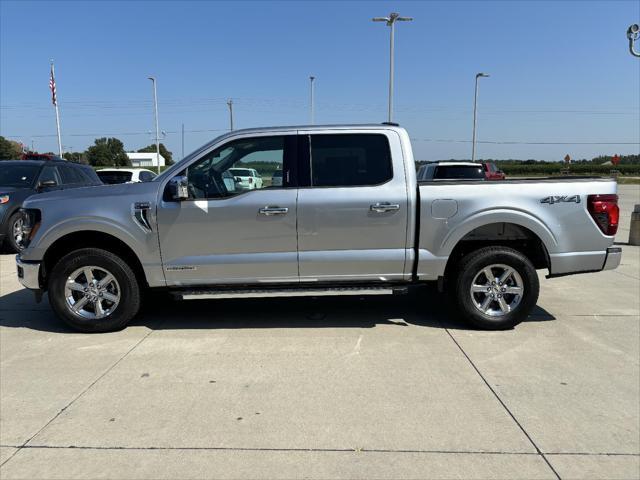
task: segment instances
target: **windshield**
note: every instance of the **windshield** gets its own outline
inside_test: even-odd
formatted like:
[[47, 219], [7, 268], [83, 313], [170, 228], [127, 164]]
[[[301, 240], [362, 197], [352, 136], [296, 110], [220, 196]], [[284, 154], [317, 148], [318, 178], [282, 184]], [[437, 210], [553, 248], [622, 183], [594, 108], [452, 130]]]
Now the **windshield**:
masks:
[[132, 172], [120, 171], [98, 171], [97, 174], [101, 181], [106, 184], [117, 184], [126, 182], [131, 181], [132, 176]]
[[20, 165], [12, 164], [6, 165], [5, 163], [0, 170], [0, 186], [7, 187], [28, 188], [32, 186], [37, 175], [40, 169], [40, 165]]

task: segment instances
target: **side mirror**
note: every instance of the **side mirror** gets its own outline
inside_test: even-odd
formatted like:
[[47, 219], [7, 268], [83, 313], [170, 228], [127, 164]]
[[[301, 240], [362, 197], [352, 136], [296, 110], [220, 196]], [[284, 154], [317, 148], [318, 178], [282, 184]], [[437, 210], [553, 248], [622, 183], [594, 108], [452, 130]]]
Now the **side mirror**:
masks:
[[37, 188], [39, 190], [41, 190], [45, 188], [53, 187], [57, 186], [57, 182], [54, 180], [46, 180], [38, 183]]
[[180, 201], [185, 200], [189, 198], [188, 189], [188, 178], [185, 176], [176, 176], [170, 180], [168, 185], [170, 198], [176, 201]]

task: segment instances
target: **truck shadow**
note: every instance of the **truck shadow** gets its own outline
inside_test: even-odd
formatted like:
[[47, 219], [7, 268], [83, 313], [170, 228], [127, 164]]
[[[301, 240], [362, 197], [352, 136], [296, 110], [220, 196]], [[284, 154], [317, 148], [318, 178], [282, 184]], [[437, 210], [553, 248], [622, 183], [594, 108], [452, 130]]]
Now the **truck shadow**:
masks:
[[[130, 325], [145, 326], [153, 330], [208, 329], [308, 328], [372, 328], [377, 325], [416, 326], [441, 329], [470, 330], [475, 329], [463, 320], [446, 301], [446, 297], [431, 287], [415, 288], [409, 295], [394, 296], [275, 298], [178, 301], [165, 294], [152, 294], [146, 298], [142, 310]], [[50, 309], [46, 296], [41, 304], [36, 304], [31, 293], [23, 289], [0, 297], [0, 326], [12, 328], [24, 328], [59, 333], [73, 333]], [[537, 306], [526, 322], [541, 322], [555, 320], [555, 316]]]

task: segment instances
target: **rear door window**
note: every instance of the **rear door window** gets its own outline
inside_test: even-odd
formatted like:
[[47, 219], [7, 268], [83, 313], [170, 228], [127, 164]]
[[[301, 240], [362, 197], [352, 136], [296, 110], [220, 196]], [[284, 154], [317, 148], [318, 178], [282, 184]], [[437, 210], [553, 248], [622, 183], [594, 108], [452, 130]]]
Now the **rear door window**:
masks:
[[60, 171], [63, 185], [79, 185], [86, 184], [87, 182], [78, 169], [71, 166], [66, 165], [62, 165], [58, 167]]
[[102, 184], [102, 182], [96, 173], [94, 169], [88, 166], [82, 166], [77, 169], [81, 173], [85, 180], [85, 184], [90, 185], [97, 185]]
[[342, 187], [379, 185], [391, 180], [393, 175], [390, 149], [387, 137], [381, 134], [327, 134], [327, 135], [310, 135], [311, 169], [311, 187]]

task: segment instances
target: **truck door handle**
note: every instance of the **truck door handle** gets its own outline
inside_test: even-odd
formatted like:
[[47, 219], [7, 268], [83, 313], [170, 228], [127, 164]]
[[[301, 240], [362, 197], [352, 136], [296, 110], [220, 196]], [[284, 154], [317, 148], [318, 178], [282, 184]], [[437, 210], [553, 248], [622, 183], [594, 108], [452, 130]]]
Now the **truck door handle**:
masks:
[[266, 206], [263, 208], [259, 208], [259, 213], [262, 215], [268, 216], [279, 215], [284, 215], [288, 213], [288, 208], [286, 207], [270, 206]]
[[398, 204], [392, 204], [388, 202], [377, 202], [377, 203], [370, 205], [370, 210], [373, 212], [382, 213], [392, 211], [396, 211], [400, 209], [400, 205]]

